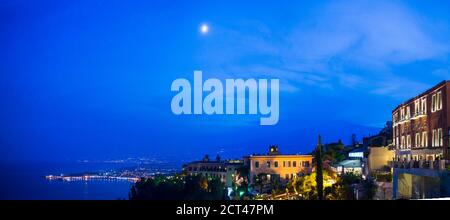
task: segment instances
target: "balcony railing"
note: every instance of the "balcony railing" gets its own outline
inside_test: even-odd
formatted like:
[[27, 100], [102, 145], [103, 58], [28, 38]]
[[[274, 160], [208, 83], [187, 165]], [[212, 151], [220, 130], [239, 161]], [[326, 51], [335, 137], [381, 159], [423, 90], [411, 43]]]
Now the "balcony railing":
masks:
[[450, 165], [450, 161], [446, 160], [436, 160], [432, 161], [420, 160], [417, 161], [411, 160], [409, 161], [391, 161], [390, 160], [389, 165], [394, 168], [411, 169], [427, 169], [440, 170], [444, 170]]
[[426, 112], [424, 111], [420, 111], [415, 113], [414, 113], [412, 117], [410, 118], [415, 118], [421, 116], [426, 115]]
[[405, 115], [401, 117], [395, 118], [394, 120], [394, 124], [401, 123], [405, 121], [407, 121], [411, 119], [413, 119], [417, 117], [426, 115], [426, 111], [418, 111], [420, 112], [416, 112], [410, 115]]

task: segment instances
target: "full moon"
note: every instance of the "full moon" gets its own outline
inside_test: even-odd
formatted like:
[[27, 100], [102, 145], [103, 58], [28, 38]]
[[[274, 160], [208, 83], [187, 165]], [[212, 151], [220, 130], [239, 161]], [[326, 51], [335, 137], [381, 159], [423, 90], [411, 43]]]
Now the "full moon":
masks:
[[200, 28], [201, 33], [204, 34], [208, 33], [209, 29], [209, 26], [206, 24], [202, 24]]

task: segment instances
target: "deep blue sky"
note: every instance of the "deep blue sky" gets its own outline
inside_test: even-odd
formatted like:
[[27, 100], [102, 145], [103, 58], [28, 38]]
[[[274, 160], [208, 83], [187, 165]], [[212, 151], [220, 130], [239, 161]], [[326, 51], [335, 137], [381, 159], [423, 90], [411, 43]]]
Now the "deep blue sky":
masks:
[[[391, 110], [402, 101], [445, 79], [450, 79], [450, 3], [445, 1], [232, 1], [145, 1], [77, 0], [73, 1], [0, 1], [0, 160], [65, 160], [118, 158], [132, 156], [160, 155], [197, 158], [206, 153], [237, 157], [247, 152], [264, 153], [270, 144], [278, 144], [281, 151], [294, 153], [310, 151], [315, 143], [317, 134], [321, 132], [327, 142], [341, 138], [347, 143], [353, 131], [360, 137], [376, 131], [390, 118]], [[281, 80], [280, 120], [277, 126], [261, 127], [258, 117], [226, 116], [174, 116], [169, 108], [173, 94], [170, 90], [171, 81], [181, 77], [192, 79], [193, 70], [203, 70], [204, 77], [231, 78], [277, 78]], [[199, 25], [208, 23], [211, 31], [205, 35], [199, 34]]]

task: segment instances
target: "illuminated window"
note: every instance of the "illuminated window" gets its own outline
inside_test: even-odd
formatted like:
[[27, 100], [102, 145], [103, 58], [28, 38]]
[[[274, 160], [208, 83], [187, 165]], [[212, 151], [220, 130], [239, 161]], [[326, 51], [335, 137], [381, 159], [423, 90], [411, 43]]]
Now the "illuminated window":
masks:
[[396, 123], [399, 121], [399, 115], [398, 110], [396, 113], [395, 111], [393, 118], [393, 122]]
[[400, 147], [402, 150], [405, 146], [405, 136], [402, 136], [401, 139]]
[[415, 141], [414, 139], [415, 143], [415, 147], [421, 147], [420, 134], [421, 133], [416, 133], [415, 136]]
[[433, 129], [432, 132], [432, 146], [435, 147], [439, 147], [440, 145], [442, 134], [442, 130], [440, 129]]
[[409, 119], [411, 117], [410, 110], [410, 106], [407, 106], [406, 111], [406, 119]]
[[436, 104], [435, 106], [436, 100], [436, 94], [433, 94], [432, 97], [432, 102], [431, 111], [433, 112], [437, 111], [435, 109]]
[[432, 131], [432, 147], [435, 147], [436, 145], [436, 131], [434, 128]]
[[309, 167], [309, 161], [304, 161], [304, 167]]
[[364, 157], [364, 153], [362, 152], [350, 152], [349, 155], [349, 157], [356, 158], [363, 158]]
[[407, 143], [405, 144], [407, 144], [407, 148], [411, 148], [411, 136], [409, 135], [407, 135], [407, 140], [406, 138]]
[[442, 128], [438, 128], [440, 129], [433, 129], [432, 134], [432, 146], [435, 147], [442, 147], [444, 145], [443, 140], [444, 142], [442, 134]]
[[432, 95], [432, 112], [434, 112], [442, 109], [442, 94], [441, 92], [437, 92], [437, 93]]
[[418, 99], [416, 100], [415, 101], [414, 110], [415, 108], [414, 113], [415, 115], [419, 115], [420, 111], [420, 100]]
[[436, 100], [437, 98], [436, 102], [437, 100], [436, 110], [441, 110], [442, 108], [442, 94], [443, 93], [439, 92], [437, 94]]
[[403, 121], [406, 117], [405, 111], [405, 107], [402, 107], [401, 111], [400, 112], [400, 116]]
[[428, 138], [426, 130], [425, 132], [422, 132], [422, 138], [421, 140], [422, 142], [421, 146], [424, 147], [428, 147]]
[[270, 168], [271, 166], [271, 162], [269, 161], [266, 162], [267, 168]]
[[421, 112], [422, 114], [426, 114], [426, 107], [427, 109], [426, 104], [426, 97], [425, 97], [421, 99], [421, 104], [422, 102], [421, 108]]

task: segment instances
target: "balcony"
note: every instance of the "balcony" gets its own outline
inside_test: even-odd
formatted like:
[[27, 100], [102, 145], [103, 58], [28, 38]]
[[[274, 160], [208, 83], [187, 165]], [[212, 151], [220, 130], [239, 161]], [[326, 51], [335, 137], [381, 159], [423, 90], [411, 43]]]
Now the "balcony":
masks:
[[390, 161], [389, 164], [392, 168], [409, 169], [421, 169], [442, 170], [446, 170], [446, 168], [450, 165], [450, 161], [446, 160], [437, 160], [431, 161], [421, 160], [417, 161], [412, 160], [408, 161]]
[[408, 116], [403, 116], [405, 117], [402, 117], [398, 119], [394, 120], [394, 126], [399, 125], [397, 124], [401, 124], [408, 121], [412, 119], [412, 118]]
[[425, 116], [426, 115], [426, 111], [418, 111], [420, 112], [415, 112], [411, 118], [413, 119], [418, 118], [422, 116]]
[[394, 126], [398, 125], [396, 124], [401, 124], [410, 120], [413, 120], [421, 117], [426, 116], [426, 111], [419, 111], [417, 112], [416, 112], [411, 115], [403, 115], [402, 117], [396, 118], [392, 121], [394, 121]]

